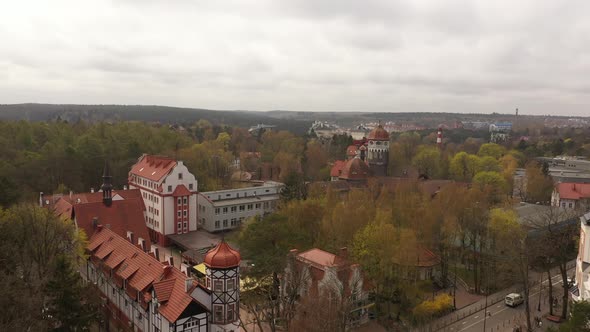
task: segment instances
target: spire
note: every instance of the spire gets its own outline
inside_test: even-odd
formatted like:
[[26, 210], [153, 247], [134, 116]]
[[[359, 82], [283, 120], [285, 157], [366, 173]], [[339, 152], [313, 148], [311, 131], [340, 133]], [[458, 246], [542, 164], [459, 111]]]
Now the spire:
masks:
[[105, 164], [102, 177], [103, 179], [103, 183], [101, 188], [103, 193], [103, 204], [109, 207], [112, 203], [112, 176], [110, 175], [110, 171], [109, 166], [107, 161], [105, 161]]

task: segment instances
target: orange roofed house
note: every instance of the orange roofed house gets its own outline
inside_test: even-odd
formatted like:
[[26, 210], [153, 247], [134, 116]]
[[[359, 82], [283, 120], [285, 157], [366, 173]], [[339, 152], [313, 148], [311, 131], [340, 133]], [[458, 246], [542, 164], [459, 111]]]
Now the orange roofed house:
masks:
[[100, 290], [103, 301], [103, 309], [113, 323], [127, 330], [157, 332], [180, 331], [205, 332], [239, 331], [239, 272], [240, 254], [223, 241], [205, 255], [204, 263], [206, 267], [206, 283], [201, 284], [167, 263], [160, 262], [155, 253], [145, 253], [143, 249], [109, 229], [98, 224], [86, 247], [89, 257], [83, 275]]
[[170, 244], [169, 235], [186, 233], [197, 230], [197, 181], [194, 175], [189, 172], [187, 167], [180, 161], [165, 157], [144, 154], [139, 159], [137, 163], [133, 165], [128, 177], [129, 187], [133, 189], [139, 189], [146, 208], [146, 217], [145, 221], [149, 230], [152, 242], [166, 246]]
[[563, 182], [556, 185], [553, 191], [551, 200], [553, 206], [559, 206], [566, 209], [580, 209], [585, 211], [590, 208], [590, 183], [577, 183]]
[[360, 266], [349, 261], [347, 248], [340, 249], [340, 256], [315, 248], [299, 253], [296, 249], [291, 250], [282, 287], [283, 292], [296, 292], [303, 298], [305, 294], [314, 299], [320, 298], [333, 300], [335, 299], [341, 303], [347, 301], [343, 307], [350, 311], [346, 315], [348, 320], [345, 325], [347, 329], [364, 324], [369, 320], [368, 310], [371, 305], [368, 300], [367, 286], [362, 275]]
[[59, 217], [73, 220], [76, 227], [84, 231], [88, 237], [92, 235], [97, 225], [102, 224], [121, 236], [141, 246], [146, 251], [150, 250], [151, 244], [148, 229], [145, 222], [145, 206], [139, 190], [128, 190], [114, 191], [111, 182], [112, 178], [109, 171], [108, 165], [105, 165], [103, 176], [103, 183], [99, 192], [72, 194], [65, 196], [56, 196], [51, 200], [41, 200], [41, 205], [50, 209]]

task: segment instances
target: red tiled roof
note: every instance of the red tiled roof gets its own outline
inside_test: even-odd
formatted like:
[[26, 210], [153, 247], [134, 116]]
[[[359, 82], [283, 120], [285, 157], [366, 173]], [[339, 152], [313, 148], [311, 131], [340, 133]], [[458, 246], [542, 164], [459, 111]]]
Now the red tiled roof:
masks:
[[166, 157], [161, 156], [149, 155], [143, 155], [137, 163], [131, 169], [130, 173], [153, 181], [158, 181], [166, 175], [175, 167], [177, 163], [174, 159]]
[[317, 248], [314, 248], [301, 253], [297, 255], [304, 260], [318, 265], [321, 267], [330, 267], [340, 265], [342, 262], [338, 260], [336, 255]]
[[111, 206], [104, 205], [102, 201], [83, 204], [76, 204], [73, 206], [75, 219], [77, 226], [85, 231], [89, 237], [94, 231], [93, 226], [93, 218], [98, 218], [98, 222], [103, 225], [108, 225], [116, 233], [125, 239], [127, 235], [127, 231], [133, 232], [135, 244], [139, 236], [146, 241], [146, 248], [150, 248], [151, 244], [148, 231], [143, 214], [144, 210], [143, 200], [138, 199], [113, 200]]
[[366, 162], [362, 161], [360, 158], [356, 158], [356, 157], [349, 160], [345, 165], [342, 170], [342, 172], [339, 178], [347, 180], [362, 180], [367, 179], [370, 174], [370, 169]]
[[229, 268], [238, 266], [241, 260], [241, 256], [239, 252], [231, 248], [226, 242], [222, 240], [217, 246], [207, 252], [204, 259], [204, 264], [211, 268]]
[[190, 196], [191, 194], [191, 192], [182, 184], [178, 185], [177, 185], [173, 193], [171, 194], [175, 197], [182, 196]]
[[153, 281], [157, 280], [153, 285], [158, 299], [164, 303], [157, 310], [170, 322], [175, 322], [178, 318], [187, 308], [190, 303], [194, 302], [202, 306], [185, 291], [185, 281], [187, 277], [177, 269], [173, 267], [166, 273], [164, 264], [159, 261], [110, 229], [100, 226], [90, 239], [87, 248], [90, 252], [92, 261], [98, 258], [97, 254], [104, 250], [112, 255], [124, 257], [122, 264], [114, 270], [116, 276], [127, 280], [127, 292], [134, 293], [133, 290], [141, 292], [140, 299], [150, 298], [149, 293]]
[[569, 183], [565, 182], [560, 184], [559, 182], [557, 190], [558, 190], [560, 199], [567, 199], [578, 200], [584, 198], [590, 198], [590, 183]]
[[158, 301], [163, 302], [168, 301], [172, 292], [175, 283], [175, 279], [167, 279], [153, 284], [154, 290], [155, 290]]
[[[79, 204], [101, 202], [103, 198], [102, 192], [98, 191], [93, 193], [79, 193], [70, 195], [65, 195], [57, 199], [56, 203], [54, 204], [52, 208], [56, 215], [61, 217], [72, 218], [72, 210], [74, 205]], [[123, 199], [142, 199], [141, 193], [139, 189], [132, 189], [128, 190], [119, 190], [121, 191], [113, 190], [111, 194], [115, 201], [118, 194]]]
[[345, 161], [338, 160], [334, 162], [334, 164], [331, 169], [330, 176], [333, 177], [339, 177], [345, 164]]
[[389, 133], [384, 129], [382, 125], [379, 125], [369, 133], [368, 138], [370, 140], [384, 140], [388, 141], [389, 139]]

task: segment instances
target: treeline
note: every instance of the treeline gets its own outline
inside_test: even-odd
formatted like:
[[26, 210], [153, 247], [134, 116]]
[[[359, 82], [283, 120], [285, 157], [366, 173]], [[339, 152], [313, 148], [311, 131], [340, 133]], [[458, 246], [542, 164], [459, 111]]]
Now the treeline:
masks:
[[[45, 122], [9, 121], [0, 121], [0, 204], [5, 207], [22, 200], [28, 201], [36, 199], [41, 191], [46, 194], [66, 194], [71, 190], [75, 192], [88, 192], [91, 188], [98, 189], [101, 183], [101, 177], [105, 161], [109, 162], [115, 187], [120, 189], [126, 184], [130, 168], [143, 153], [164, 155], [184, 161], [197, 179], [200, 192], [231, 187], [231, 177], [237, 170], [247, 171], [256, 176], [261, 176], [263, 169], [275, 170], [267, 174], [276, 180], [285, 180], [292, 172], [302, 179], [317, 180], [328, 178], [329, 172], [328, 159], [330, 147], [324, 146], [317, 141], [295, 135], [287, 131], [267, 132], [255, 137], [244, 128], [213, 125], [204, 119], [181, 128], [140, 122], [90, 123], [69, 123], [62, 121]], [[345, 151], [348, 140], [329, 145], [337, 151]]]
[[86, 122], [94, 123], [99, 122], [140, 121], [165, 124], [189, 125], [200, 120], [206, 120], [217, 125], [241, 127], [247, 128], [262, 123], [270, 125], [276, 125], [279, 130], [287, 130], [300, 135], [304, 134], [311, 124], [311, 120], [304, 120], [286, 119], [269, 116], [263, 112], [253, 112], [237, 110], [233, 111], [221, 111], [202, 109], [144, 105], [79, 105], [67, 104], [63, 105], [55, 104], [14, 104], [12, 105], [0, 105], [0, 120], [7, 120], [16, 121], [20, 120], [35, 121], [66, 121], [71, 123]]

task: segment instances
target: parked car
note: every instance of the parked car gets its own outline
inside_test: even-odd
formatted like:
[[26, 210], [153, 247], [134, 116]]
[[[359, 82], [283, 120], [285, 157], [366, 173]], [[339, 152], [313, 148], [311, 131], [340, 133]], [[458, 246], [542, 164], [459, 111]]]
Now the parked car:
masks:
[[524, 298], [521, 294], [515, 293], [509, 293], [505, 298], [505, 303], [506, 305], [511, 307], [515, 307], [523, 303], [524, 302]]

